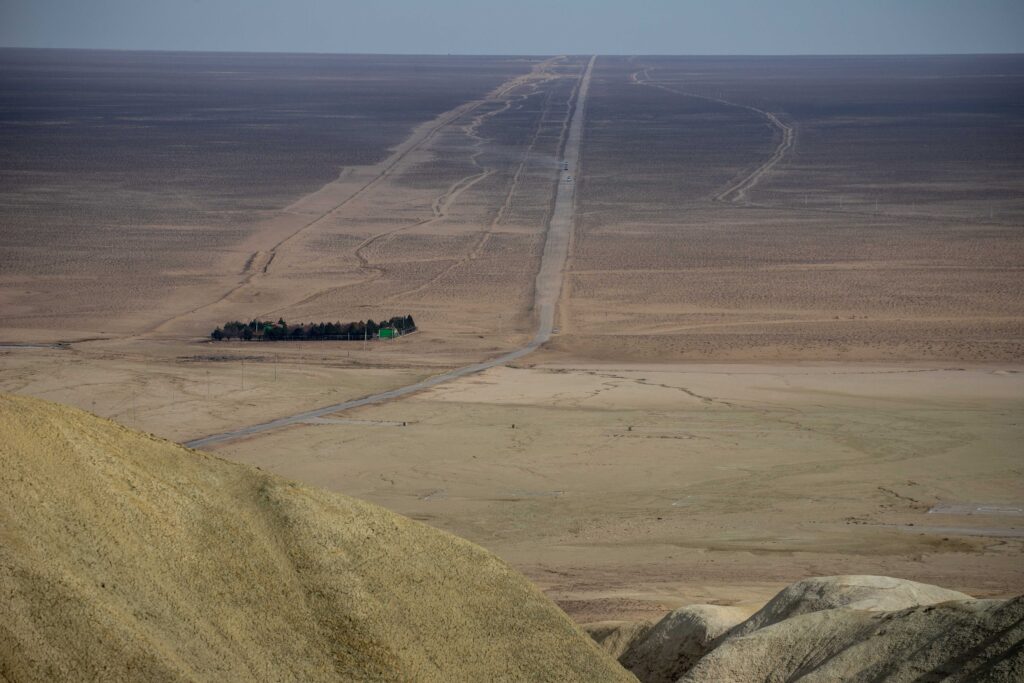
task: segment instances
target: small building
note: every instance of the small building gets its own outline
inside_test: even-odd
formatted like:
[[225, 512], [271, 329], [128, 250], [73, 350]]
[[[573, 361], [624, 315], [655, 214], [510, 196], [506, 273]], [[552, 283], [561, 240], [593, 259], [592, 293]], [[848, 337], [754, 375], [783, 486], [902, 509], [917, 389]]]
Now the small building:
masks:
[[393, 339], [396, 335], [396, 330], [392, 328], [387, 327], [383, 327], [379, 329], [379, 338], [384, 339]]

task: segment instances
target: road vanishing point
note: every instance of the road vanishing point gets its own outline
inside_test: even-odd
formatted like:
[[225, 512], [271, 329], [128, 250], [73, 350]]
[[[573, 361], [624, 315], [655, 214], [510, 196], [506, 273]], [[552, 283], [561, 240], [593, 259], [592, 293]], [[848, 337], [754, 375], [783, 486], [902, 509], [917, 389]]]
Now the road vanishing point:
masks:
[[[528, 355], [550, 340], [553, 333], [557, 306], [561, 293], [564, 269], [567, 261], [574, 220], [576, 183], [565, 181], [564, 172], [560, 167], [554, 206], [547, 225], [545, 246], [535, 284], [534, 309], [537, 313], [537, 329], [532, 339], [524, 346], [489, 360], [457, 368], [412, 384], [383, 392], [326, 406], [265, 422], [184, 442], [185, 446], [198, 449], [252, 436], [354, 408], [393, 400], [495, 367], [503, 365]], [[577, 87], [563, 157], [570, 169], [578, 169], [585, 106], [596, 55], [590, 59]]]

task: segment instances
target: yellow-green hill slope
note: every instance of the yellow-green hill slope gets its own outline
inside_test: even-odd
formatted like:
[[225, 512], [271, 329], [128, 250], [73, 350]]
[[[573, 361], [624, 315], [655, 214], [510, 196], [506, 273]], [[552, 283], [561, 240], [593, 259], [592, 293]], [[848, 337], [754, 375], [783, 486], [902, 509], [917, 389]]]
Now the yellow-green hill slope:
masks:
[[363, 502], [306, 487], [142, 434], [74, 409], [29, 398], [0, 396], [0, 680], [194, 680], [623, 681], [634, 680], [521, 575], [473, 544]]

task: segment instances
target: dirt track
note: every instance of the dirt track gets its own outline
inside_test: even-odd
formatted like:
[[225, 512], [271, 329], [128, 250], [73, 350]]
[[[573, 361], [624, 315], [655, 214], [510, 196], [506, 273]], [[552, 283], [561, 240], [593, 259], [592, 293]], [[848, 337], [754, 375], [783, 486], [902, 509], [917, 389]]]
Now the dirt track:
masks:
[[648, 67], [630, 76], [633, 83], [657, 88], [677, 94], [718, 103], [751, 111], [764, 117], [771, 126], [782, 134], [781, 140], [770, 157], [755, 169], [721, 191], [714, 196], [715, 201], [725, 202], [746, 203], [747, 193], [781, 161], [794, 146], [796, 137], [795, 129], [783, 122], [773, 113], [750, 105], [740, 104], [727, 100], [674, 89], [651, 80]]

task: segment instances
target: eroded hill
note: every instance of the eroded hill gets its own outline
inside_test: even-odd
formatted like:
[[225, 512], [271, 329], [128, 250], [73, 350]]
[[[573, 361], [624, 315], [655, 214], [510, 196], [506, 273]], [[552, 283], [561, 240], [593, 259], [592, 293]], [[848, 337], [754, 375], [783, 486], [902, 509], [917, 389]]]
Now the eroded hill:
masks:
[[521, 575], [473, 544], [357, 500], [309, 488], [152, 437], [68, 407], [22, 397], [0, 397], [0, 680], [543, 680], [634, 680]]
[[790, 585], [748, 619], [741, 608], [694, 604], [674, 611], [655, 624], [606, 623], [587, 626], [591, 635], [644, 683], [707, 683], [769, 681], [884, 681], [894, 683], [932, 681], [986, 681], [1008, 683], [1024, 680], [1024, 596], [1006, 600], [977, 600], [965, 594], [922, 583], [881, 576], [855, 575], [811, 578]]

